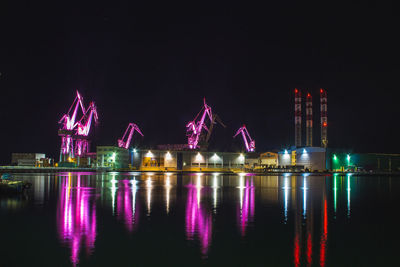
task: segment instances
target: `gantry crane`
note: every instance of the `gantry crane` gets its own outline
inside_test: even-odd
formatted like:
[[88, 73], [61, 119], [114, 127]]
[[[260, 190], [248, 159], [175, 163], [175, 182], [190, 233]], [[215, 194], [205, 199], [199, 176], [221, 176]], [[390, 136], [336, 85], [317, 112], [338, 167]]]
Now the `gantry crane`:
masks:
[[83, 114], [87, 113], [83, 104], [83, 99], [78, 91], [76, 91], [76, 96], [72, 104], [67, 113], [63, 115], [59, 122], [61, 126], [58, 133], [61, 138], [61, 142], [60, 161], [65, 161], [67, 157], [73, 157], [74, 149], [73, 136], [75, 132], [77, 124], [76, 119], [78, 112], [80, 106]]

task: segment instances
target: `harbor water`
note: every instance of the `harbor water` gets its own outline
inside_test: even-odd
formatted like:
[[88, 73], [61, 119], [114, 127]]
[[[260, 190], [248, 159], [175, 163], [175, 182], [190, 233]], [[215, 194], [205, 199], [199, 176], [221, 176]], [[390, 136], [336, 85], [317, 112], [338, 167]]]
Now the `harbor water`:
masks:
[[264, 266], [394, 266], [398, 264], [397, 254], [399, 249], [400, 231], [397, 215], [400, 198], [400, 177], [356, 176], [349, 174], [325, 176], [309, 175], [286, 175], [276, 176], [210, 174], [136, 173], [83, 173], [34, 174], [14, 174], [15, 177], [32, 183], [32, 188], [24, 194], [0, 196], [0, 266]]

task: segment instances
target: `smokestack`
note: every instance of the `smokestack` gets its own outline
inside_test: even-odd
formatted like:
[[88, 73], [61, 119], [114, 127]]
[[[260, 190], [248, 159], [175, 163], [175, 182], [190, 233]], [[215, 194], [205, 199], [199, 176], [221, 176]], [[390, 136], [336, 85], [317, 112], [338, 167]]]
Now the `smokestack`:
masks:
[[296, 147], [300, 147], [302, 146], [301, 131], [302, 118], [301, 107], [301, 92], [296, 87], [295, 89], [295, 145]]
[[312, 142], [313, 138], [312, 135], [313, 127], [312, 108], [312, 97], [310, 93], [307, 93], [306, 104], [306, 146], [310, 146], [309, 147], [313, 146]]
[[327, 119], [327, 91], [321, 88], [320, 91], [320, 99], [321, 119], [321, 146], [325, 148], [327, 147], [328, 143], [327, 132], [328, 128]]

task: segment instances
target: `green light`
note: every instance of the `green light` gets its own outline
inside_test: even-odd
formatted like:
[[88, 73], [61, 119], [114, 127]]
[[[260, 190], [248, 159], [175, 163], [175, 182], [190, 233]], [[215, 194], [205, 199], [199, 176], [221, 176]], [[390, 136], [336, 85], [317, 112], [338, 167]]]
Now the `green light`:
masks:
[[334, 153], [333, 157], [333, 161], [334, 159], [336, 162], [337, 158], [337, 157]]
[[334, 195], [334, 211], [336, 214], [337, 202], [337, 174], [335, 174], [334, 177], [334, 189], [333, 187]]
[[347, 160], [350, 161], [350, 155], [347, 155]]

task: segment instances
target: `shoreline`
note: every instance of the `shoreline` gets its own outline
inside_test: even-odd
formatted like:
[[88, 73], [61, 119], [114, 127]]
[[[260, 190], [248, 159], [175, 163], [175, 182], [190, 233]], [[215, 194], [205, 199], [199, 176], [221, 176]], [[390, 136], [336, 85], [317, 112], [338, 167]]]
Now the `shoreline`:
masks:
[[106, 169], [92, 168], [77, 168], [55, 167], [38, 167], [4, 166], [0, 166], [0, 174], [7, 173], [57, 173], [70, 172], [74, 173], [79, 172], [102, 173], [107, 172], [130, 173], [134, 172], [141, 173], [151, 173], [164, 174], [162, 173], [184, 174], [197, 173], [212, 174], [216, 173], [221, 174], [233, 174], [246, 173], [246, 175], [283, 175], [287, 174], [294, 175], [302, 175], [306, 174], [309, 176], [322, 176], [345, 175], [350, 174], [353, 176], [400, 176], [400, 172], [335, 172], [331, 171], [323, 172], [293, 172], [285, 171], [265, 172], [246, 170], [241, 171], [221, 170], [204, 170], [200, 171], [192, 170], [129, 170], [125, 169], [117, 170]]

